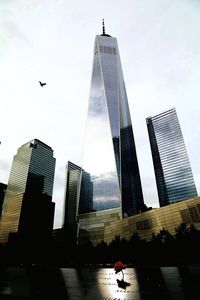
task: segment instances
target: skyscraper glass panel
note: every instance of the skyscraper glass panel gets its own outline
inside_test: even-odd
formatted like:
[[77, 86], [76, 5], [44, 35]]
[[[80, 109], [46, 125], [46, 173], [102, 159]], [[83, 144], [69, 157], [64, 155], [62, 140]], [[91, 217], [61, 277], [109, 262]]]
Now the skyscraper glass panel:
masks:
[[[37, 192], [44, 193], [50, 199], [49, 202], [51, 202], [52, 198], [54, 178], [55, 168], [55, 159], [53, 156], [53, 149], [36, 138], [18, 148], [17, 155], [14, 156], [9, 178], [7, 189], [5, 195], [5, 199], [3, 207], [2, 217], [0, 227], [0, 241], [4, 242], [7, 240], [9, 232], [13, 230], [17, 232], [19, 228], [18, 228], [23, 206], [24, 196], [25, 193], [31, 197]], [[47, 208], [43, 220], [43, 224], [45, 227], [45, 217], [48, 213], [49, 206], [52, 211], [51, 215], [53, 216], [53, 212], [54, 208], [52, 204], [47, 203]], [[38, 210], [44, 207], [44, 203], [40, 203], [42, 207], [38, 206]]]
[[66, 185], [64, 206], [64, 210], [63, 227], [67, 227], [67, 228], [75, 225], [76, 223], [76, 218], [78, 213], [79, 201], [78, 202], [79, 197], [79, 193], [80, 187], [79, 189], [80, 184], [81, 172], [81, 168], [78, 166], [69, 161], [68, 162], [66, 169]]
[[53, 152], [52, 148], [37, 139], [34, 139], [29, 142], [21, 146], [18, 150], [16, 155], [14, 156], [10, 174], [7, 190], [5, 197], [11, 194], [25, 193], [27, 186], [27, 182], [29, 174], [42, 175], [44, 178], [44, 183], [43, 192], [52, 197], [53, 189], [54, 178], [55, 168], [55, 159], [53, 156]]
[[152, 117], [146, 119], [150, 143], [153, 161], [156, 180], [160, 206], [162, 206], [197, 196], [197, 193], [189, 160], [182, 133], [175, 108], [166, 111]]
[[105, 33], [105, 30], [103, 26], [103, 35], [96, 35], [94, 50], [93, 66], [90, 92], [88, 113], [84, 145], [83, 162], [82, 167], [90, 180], [91, 187], [90, 200], [92, 196], [93, 210], [103, 210], [118, 207], [122, 207], [122, 217], [136, 214], [142, 210], [143, 206], [143, 198], [135, 146], [129, 109], [118, 47], [116, 39]]

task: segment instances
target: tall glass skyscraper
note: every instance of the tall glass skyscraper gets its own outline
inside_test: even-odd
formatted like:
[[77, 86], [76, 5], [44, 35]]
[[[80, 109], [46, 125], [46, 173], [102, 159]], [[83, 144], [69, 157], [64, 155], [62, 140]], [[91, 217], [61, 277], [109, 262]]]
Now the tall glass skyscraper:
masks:
[[65, 198], [64, 205], [63, 224], [63, 228], [68, 232], [73, 231], [71, 232], [76, 232], [76, 228], [79, 203], [80, 177], [81, 179], [81, 168], [78, 166], [69, 161], [68, 162], [66, 169], [66, 181]]
[[150, 143], [153, 160], [155, 174], [160, 205], [162, 206], [197, 196], [197, 193], [189, 160], [180, 126], [175, 108], [166, 111], [152, 117], [146, 119]]
[[[44, 221], [42, 226], [46, 226], [44, 219], [52, 224], [52, 219], [54, 212], [54, 204], [51, 203], [52, 197], [55, 168], [55, 159], [53, 156], [53, 149], [36, 138], [18, 148], [17, 155], [14, 156], [5, 197], [1, 222], [0, 233], [0, 241], [4, 241], [9, 237], [7, 237], [10, 232], [20, 232], [20, 222], [22, 222], [24, 228], [28, 226], [23, 222], [29, 222], [27, 216], [30, 212], [30, 217], [34, 219], [36, 223], [39, 222], [39, 215], [41, 222]], [[33, 213], [33, 207], [35, 212], [35, 216], [31, 215], [31, 208]], [[43, 211], [44, 214], [42, 218], [40, 211]], [[42, 203], [38, 203], [38, 199], [41, 199]], [[33, 204], [37, 202], [37, 207]], [[47, 217], [48, 212], [49, 210], [49, 216]], [[34, 226], [32, 222], [32, 227]]]
[[[23, 193], [26, 191], [28, 178], [31, 173], [37, 175], [44, 177], [44, 185], [43, 192], [52, 197], [55, 168], [55, 159], [53, 156], [53, 149], [44, 143], [37, 139], [33, 139], [33, 140], [21, 146], [18, 150], [16, 155], [14, 156], [10, 174], [8, 185], [5, 197], [7, 199], [8, 195], [15, 195], [19, 193]], [[5, 200], [6, 205], [6, 199]]]
[[[121, 207], [121, 216], [125, 217], [139, 213], [143, 209], [144, 205], [139, 170], [132, 127], [125, 86], [118, 47], [116, 38], [112, 37], [105, 33], [105, 28], [103, 22], [103, 33], [96, 36], [94, 50], [93, 66], [90, 92], [88, 113], [84, 145], [83, 162], [82, 167], [90, 182], [90, 191], [89, 202], [92, 199], [94, 210], [103, 210], [112, 208]], [[82, 190], [80, 195], [83, 195]]]

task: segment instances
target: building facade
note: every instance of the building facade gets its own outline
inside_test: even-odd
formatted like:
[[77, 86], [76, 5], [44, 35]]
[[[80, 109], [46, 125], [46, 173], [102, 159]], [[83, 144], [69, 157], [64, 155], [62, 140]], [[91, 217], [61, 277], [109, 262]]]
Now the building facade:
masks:
[[65, 241], [68, 239], [69, 244], [73, 245], [72, 244], [76, 243], [77, 233], [77, 218], [79, 206], [79, 197], [81, 178], [81, 168], [75, 164], [69, 161], [68, 161], [66, 169], [66, 184], [65, 191], [63, 217], [63, 226], [62, 224], [63, 232], [63, 237]]
[[170, 234], [175, 235], [177, 227], [182, 223], [189, 225], [193, 224], [197, 230], [200, 230], [200, 197], [186, 200], [162, 207], [150, 210], [121, 220], [118, 208], [105, 211], [94, 212], [87, 214], [79, 215], [78, 219], [81, 229], [79, 236], [79, 244], [88, 237], [94, 246], [103, 241], [109, 244], [118, 236], [122, 239], [130, 240], [133, 234], [138, 234], [143, 239], [148, 241], [152, 239], [152, 234], [159, 234], [163, 229], [168, 230]]
[[[97, 211], [120, 207], [121, 217], [127, 217], [138, 213], [143, 210], [144, 206], [138, 163], [128, 103], [117, 41], [117, 39], [105, 33], [105, 28], [103, 23], [103, 33], [95, 37], [93, 65], [86, 130], [84, 145], [83, 160], [82, 168], [84, 169], [90, 182], [90, 188], [87, 192], [89, 202], [93, 201], [93, 209]], [[80, 195], [84, 194], [81, 189]]]
[[43, 228], [46, 228], [46, 235], [49, 235], [49, 230], [53, 230], [54, 204], [52, 201], [52, 197], [55, 168], [55, 159], [53, 156], [53, 152], [52, 148], [37, 139], [33, 139], [33, 140], [21, 146], [18, 150], [16, 155], [14, 156], [5, 197], [1, 221], [0, 224], [0, 242], [7, 242], [9, 238], [9, 235], [20, 234], [24, 237], [33, 236], [33, 233], [37, 239], [37, 233], [39, 236], [39, 231], [44, 232]]
[[197, 193], [189, 160], [183, 137], [177, 115], [175, 108], [166, 111], [152, 117], [148, 117], [146, 120], [148, 131], [153, 161], [158, 193], [160, 205], [161, 207], [169, 204], [198, 196]]

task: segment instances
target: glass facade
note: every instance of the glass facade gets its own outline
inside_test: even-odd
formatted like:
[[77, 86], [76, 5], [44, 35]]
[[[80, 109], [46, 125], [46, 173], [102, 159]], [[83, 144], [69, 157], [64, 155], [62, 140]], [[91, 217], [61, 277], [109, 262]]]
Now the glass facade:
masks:
[[[81, 167], [69, 161], [66, 168], [66, 184], [65, 191], [64, 210], [63, 221], [64, 237], [69, 243], [69, 235], [72, 243], [76, 241], [78, 231], [77, 222], [77, 218], [78, 214], [84, 214], [93, 211], [92, 192], [93, 194], [93, 185], [91, 181], [90, 174], [81, 169]], [[79, 193], [81, 188], [81, 194]]]
[[66, 188], [65, 193], [64, 210], [63, 227], [67, 228], [69, 227], [73, 227], [77, 223], [76, 218], [78, 213], [79, 193], [80, 187], [81, 169], [80, 167], [76, 165], [71, 162], [68, 162], [66, 170]]
[[[10, 195], [15, 195], [19, 193], [25, 193], [27, 186], [27, 181], [29, 174], [39, 175], [44, 177], [44, 181], [43, 192], [52, 197], [53, 189], [54, 178], [55, 168], [55, 159], [53, 156], [53, 152], [52, 148], [40, 141], [35, 139], [21, 146], [18, 150], [16, 155], [14, 156], [10, 174], [7, 190], [5, 197], [7, 198]], [[6, 204], [6, 198], [5, 200], [5, 206]]]
[[[37, 206], [35, 209], [36, 214], [34, 215], [34, 219], [38, 221], [39, 225], [39, 219], [37, 216], [41, 215], [40, 210], [44, 212], [43, 218], [41, 217], [40, 225], [42, 226], [46, 226], [45, 221], [44, 221], [50, 206], [51, 221], [49, 216], [49, 222], [52, 222], [54, 211], [54, 206], [51, 202], [52, 198], [55, 168], [55, 159], [53, 156], [53, 149], [39, 140], [35, 139], [21, 146], [18, 150], [16, 155], [14, 156], [5, 197], [0, 228], [0, 241], [4, 242], [4, 238], [13, 230], [15, 232], [19, 231], [20, 218], [27, 213], [23, 212], [22, 213], [23, 207], [33, 206], [32, 200], [36, 204], [37, 199], [41, 199], [42, 203], [37, 202]], [[27, 204], [28, 206], [24, 204], [24, 199], [28, 197]], [[45, 195], [48, 200], [43, 200], [42, 195]], [[30, 207], [25, 211], [31, 214]], [[43, 210], [44, 203], [47, 203]], [[42, 224], [42, 218], [43, 220], [43, 225]]]
[[189, 160], [184, 142], [183, 136], [181, 130], [175, 108], [169, 110], [155, 116], [146, 119], [150, 143], [153, 160], [155, 174], [160, 205], [162, 206], [197, 196], [197, 193]]
[[[90, 92], [88, 113], [84, 145], [83, 162], [82, 167], [85, 171], [90, 182], [90, 187], [87, 192], [88, 198], [88, 202], [92, 204], [93, 209], [97, 211], [120, 207], [122, 217], [126, 217], [140, 212], [143, 207], [143, 198], [137, 159], [131, 121], [127, 98], [117, 42], [116, 38], [114, 38], [104, 33], [96, 36], [94, 50], [93, 66]], [[82, 183], [80, 195], [85, 194]]]

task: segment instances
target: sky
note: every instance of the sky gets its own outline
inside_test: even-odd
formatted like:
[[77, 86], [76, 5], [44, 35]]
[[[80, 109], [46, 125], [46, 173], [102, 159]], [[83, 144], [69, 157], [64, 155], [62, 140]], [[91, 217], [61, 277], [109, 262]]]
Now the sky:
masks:
[[[197, 189], [200, 194], [200, 126], [199, 122], [200, 108], [200, 0], [98, 0], [0, 0], [0, 142], [0, 181], [7, 184], [13, 157], [21, 145], [35, 138], [39, 139], [54, 149], [56, 164], [53, 197], [55, 204], [55, 215], [54, 228], [61, 227], [62, 223], [65, 182], [65, 172], [67, 161], [81, 165], [92, 69], [93, 51], [95, 36], [102, 33], [102, 20], [104, 17], [106, 33], [117, 38], [126, 87], [136, 146], [144, 199], [147, 206], [159, 207], [158, 198], [146, 122], [146, 118], [175, 107], [183, 134]], [[46, 86], [41, 87], [38, 81], [47, 82]]]

